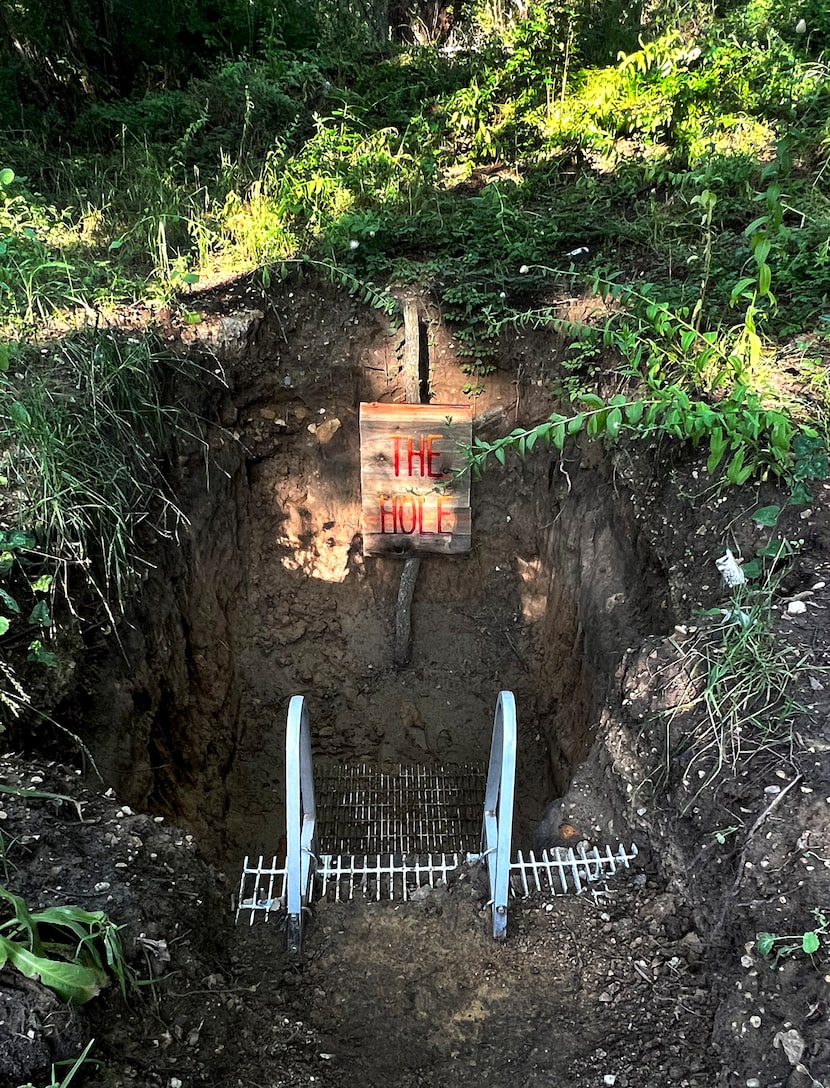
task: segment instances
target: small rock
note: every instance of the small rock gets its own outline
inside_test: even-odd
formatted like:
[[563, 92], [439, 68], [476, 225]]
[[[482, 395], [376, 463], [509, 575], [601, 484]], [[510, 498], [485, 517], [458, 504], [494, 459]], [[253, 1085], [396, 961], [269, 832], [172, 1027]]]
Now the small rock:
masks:
[[327, 445], [341, 427], [341, 421], [336, 417], [327, 420], [317, 426], [315, 435], [318, 441], [322, 445]]
[[804, 601], [796, 600], [788, 603], [787, 608], [787, 615], [800, 615], [807, 612], [807, 606]]
[[797, 1066], [803, 1056], [807, 1044], [797, 1030], [793, 1029], [785, 1031], [780, 1031], [774, 1036], [773, 1045], [776, 1049], [781, 1048], [792, 1066]]

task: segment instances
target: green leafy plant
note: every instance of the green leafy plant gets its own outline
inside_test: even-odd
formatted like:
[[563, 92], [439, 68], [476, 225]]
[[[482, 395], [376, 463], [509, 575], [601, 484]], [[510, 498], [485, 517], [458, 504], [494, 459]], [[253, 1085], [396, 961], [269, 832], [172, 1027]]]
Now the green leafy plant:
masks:
[[75, 906], [63, 905], [31, 911], [21, 897], [0, 886], [0, 899], [11, 908], [12, 917], [0, 923], [0, 966], [10, 965], [28, 977], [38, 979], [65, 1001], [80, 1005], [91, 1000], [114, 978], [125, 997], [134, 976], [124, 958], [118, 929], [102, 911], [91, 912]]
[[783, 936], [769, 932], [761, 932], [756, 935], [755, 946], [760, 955], [764, 957], [774, 970], [782, 958], [800, 953], [812, 956], [821, 950], [823, 938], [830, 928], [830, 920], [823, 910], [817, 908], [812, 911], [815, 921], [814, 926], [800, 934]]

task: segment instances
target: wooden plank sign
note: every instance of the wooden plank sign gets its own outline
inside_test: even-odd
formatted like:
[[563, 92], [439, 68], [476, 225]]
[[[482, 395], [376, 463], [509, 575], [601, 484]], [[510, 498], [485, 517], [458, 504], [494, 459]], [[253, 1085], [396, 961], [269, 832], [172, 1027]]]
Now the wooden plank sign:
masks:
[[458, 473], [465, 463], [459, 446], [472, 444], [472, 408], [468, 405], [426, 405], [363, 403], [360, 407], [361, 483], [364, 555], [408, 556], [435, 553], [451, 555], [468, 553], [471, 545], [470, 472]]

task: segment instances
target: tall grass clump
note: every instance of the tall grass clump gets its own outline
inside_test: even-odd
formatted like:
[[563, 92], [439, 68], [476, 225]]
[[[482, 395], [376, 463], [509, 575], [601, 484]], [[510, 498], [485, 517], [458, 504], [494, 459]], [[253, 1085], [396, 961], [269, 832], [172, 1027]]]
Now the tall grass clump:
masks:
[[18, 534], [12, 554], [58, 561], [64, 573], [66, 586], [77, 585], [76, 570], [94, 582], [108, 603], [119, 608], [135, 581], [142, 544], [157, 535], [169, 536], [183, 517], [172, 498], [164, 476], [165, 454], [172, 432], [193, 432], [193, 416], [165, 402], [175, 364], [150, 339], [125, 336], [108, 331], [86, 328], [37, 351], [26, 347], [4, 352], [0, 382], [0, 525], [5, 532]]

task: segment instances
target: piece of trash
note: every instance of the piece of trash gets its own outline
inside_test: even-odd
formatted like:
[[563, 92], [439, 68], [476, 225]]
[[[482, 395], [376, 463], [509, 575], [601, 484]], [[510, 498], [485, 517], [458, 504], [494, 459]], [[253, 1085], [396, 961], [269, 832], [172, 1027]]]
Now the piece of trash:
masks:
[[734, 556], [730, 549], [727, 548], [724, 556], [716, 560], [715, 564], [725, 583], [729, 588], [744, 584], [746, 580], [743, 571]]
[[564, 254], [566, 258], [572, 261], [578, 261], [586, 258], [589, 254], [589, 248], [586, 246], [580, 246]]

